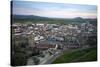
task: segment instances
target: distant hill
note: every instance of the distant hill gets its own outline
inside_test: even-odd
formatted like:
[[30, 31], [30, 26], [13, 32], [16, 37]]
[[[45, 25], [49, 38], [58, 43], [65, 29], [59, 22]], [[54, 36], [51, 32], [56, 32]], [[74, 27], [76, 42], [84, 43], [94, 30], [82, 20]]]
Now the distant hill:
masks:
[[12, 18], [17, 19], [58, 19], [56, 20], [63, 19], [63, 20], [66, 19], [66, 20], [70, 19], [73, 20], [71, 19], [75, 20], [78, 20], [79, 21], [84, 19], [80, 17], [72, 18], [52, 18], [39, 16], [31, 15], [12, 15]]
[[43, 17], [32, 15], [12, 15], [12, 18], [19, 19], [47, 19], [47, 17]]
[[51, 18], [38, 16], [32, 15], [12, 15], [12, 18], [13, 22], [18, 21], [23, 21], [21, 22], [30, 21], [34, 22], [39, 21], [49, 21], [51, 23], [56, 23], [54, 22], [59, 23], [57, 22], [66, 23], [75, 22], [80, 23], [84, 23], [84, 22], [92, 20], [91, 23], [93, 21], [94, 22], [95, 20], [95, 23], [97, 19], [85, 19], [80, 17], [72, 18]]

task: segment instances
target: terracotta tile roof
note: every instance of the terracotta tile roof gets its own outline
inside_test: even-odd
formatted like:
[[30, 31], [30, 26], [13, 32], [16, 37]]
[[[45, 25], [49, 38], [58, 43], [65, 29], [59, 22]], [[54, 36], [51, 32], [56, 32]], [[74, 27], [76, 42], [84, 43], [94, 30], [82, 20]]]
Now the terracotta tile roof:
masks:
[[56, 45], [46, 44], [37, 44], [36, 47], [42, 49], [54, 48], [55, 48]]

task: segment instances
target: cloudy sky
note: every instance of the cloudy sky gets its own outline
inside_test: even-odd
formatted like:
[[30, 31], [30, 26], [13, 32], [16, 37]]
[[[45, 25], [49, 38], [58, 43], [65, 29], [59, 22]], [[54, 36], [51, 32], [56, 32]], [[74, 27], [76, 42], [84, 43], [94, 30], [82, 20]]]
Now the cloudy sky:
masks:
[[96, 18], [97, 16], [97, 7], [94, 5], [85, 5], [73, 4], [59, 3], [53, 3], [39, 2], [35, 2], [31, 1], [33, 2], [29, 1], [13, 1], [13, 5], [12, 9], [13, 7], [12, 11], [13, 9], [12, 14], [16, 15], [14, 14], [19, 15], [33, 15], [46, 17], [57, 18], [72, 18], [76, 17], [91, 18]]

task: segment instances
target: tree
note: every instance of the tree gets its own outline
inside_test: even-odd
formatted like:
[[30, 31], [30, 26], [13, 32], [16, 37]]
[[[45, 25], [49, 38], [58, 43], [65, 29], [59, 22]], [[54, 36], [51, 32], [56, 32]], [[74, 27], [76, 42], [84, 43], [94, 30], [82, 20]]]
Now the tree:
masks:
[[97, 36], [90, 36], [89, 38], [88, 36], [87, 44], [89, 44], [89, 46], [93, 47], [97, 46]]
[[14, 53], [16, 54], [12, 55], [11, 61], [11, 65], [14, 66], [21, 66], [26, 65], [27, 61], [26, 55], [22, 53]]
[[15, 46], [11, 48], [13, 48], [11, 56], [11, 65], [14, 66], [21, 66], [26, 65], [28, 56], [26, 53], [25, 49], [20, 47], [20, 46], [13, 45]]
[[33, 57], [33, 60], [36, 65], [39, 64], [40, 61], [39, 58], [35, 57]]

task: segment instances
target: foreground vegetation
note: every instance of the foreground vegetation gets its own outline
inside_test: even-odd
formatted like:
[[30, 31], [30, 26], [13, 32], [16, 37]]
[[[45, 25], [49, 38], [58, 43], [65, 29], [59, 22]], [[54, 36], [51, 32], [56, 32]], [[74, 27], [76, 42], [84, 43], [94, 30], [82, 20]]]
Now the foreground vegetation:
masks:
[[52, 64], [61, 63], [65, 63], [74, 62], [78, 62], [91, 61], [96, 61], [97, 59], [97, 52], [96, 48], [90, 48], [88, 49], [80, 50], [72, 52], [64, 52], [64, 54], [59, 57], [54, 61], [53, 60]]

